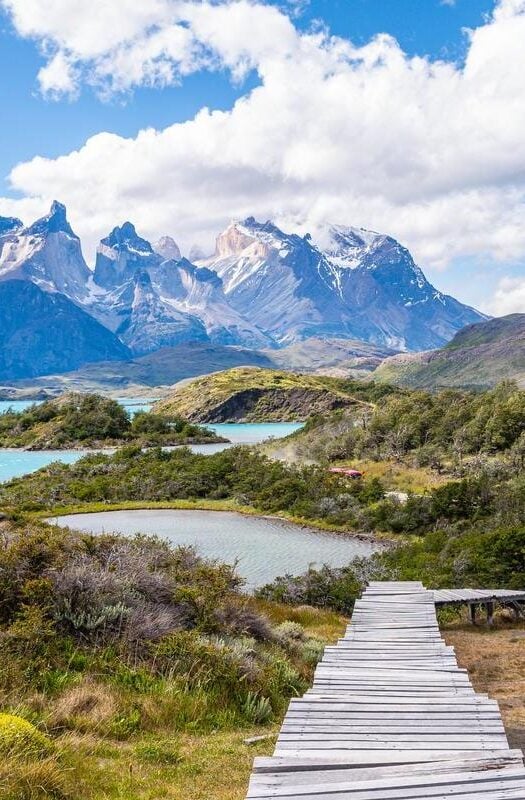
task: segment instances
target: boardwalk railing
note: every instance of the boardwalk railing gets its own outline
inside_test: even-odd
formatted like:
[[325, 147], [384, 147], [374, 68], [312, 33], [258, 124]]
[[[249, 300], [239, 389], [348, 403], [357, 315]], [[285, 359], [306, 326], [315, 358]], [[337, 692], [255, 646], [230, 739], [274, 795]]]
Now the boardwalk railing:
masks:
[[417, 582], [373, 583], [356, 603], [351, 624], [337, 646], [327, 647], [316, 672], [312, 688], [301, 698], [291, 701], [272, 757], [256, 758], [247, 796], [250, 800], [272, 798], [291, 800], [495, 800], [525, 800], [525, 770], [521, 751], [509, 749], [497, 703], [485, 695], [475, 693], [465, 670], [458, 667], [453, 649], [443, 643], [437, 624], [433, 594]]

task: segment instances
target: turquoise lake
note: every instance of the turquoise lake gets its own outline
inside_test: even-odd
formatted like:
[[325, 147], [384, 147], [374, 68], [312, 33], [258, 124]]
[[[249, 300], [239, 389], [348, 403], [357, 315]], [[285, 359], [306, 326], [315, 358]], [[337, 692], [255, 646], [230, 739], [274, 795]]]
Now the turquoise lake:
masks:
[[[214, 444], [194, 445], [191, 449], [195, 452], [203, 454], [212, 454], [237, 444], [256, 444], [271, 437], [276, 438], [284, 437], [303, 426], [299, 423], [264, 423], [260, 424], [250, 423], [233, 423], [229, 424], [215, 424], [208, 426], [223, 437], [229, 440], [231, 444]], [[59, 461], [63, 463], [73, 463], [86, 454], [83, 450], [37, 451], [29, 451], [0, 448], [0, 482], [35, 471], [54, 461]], [[139, 410], [149, 410], [152, 404], [139, 399], [126, 399], [121, 401], [122, 405], [127, 408], [130, 413], [135, 413]], [[0, 413], [12, 408], [19, 411], [31, 405], [32, 401], [0, 401]]]

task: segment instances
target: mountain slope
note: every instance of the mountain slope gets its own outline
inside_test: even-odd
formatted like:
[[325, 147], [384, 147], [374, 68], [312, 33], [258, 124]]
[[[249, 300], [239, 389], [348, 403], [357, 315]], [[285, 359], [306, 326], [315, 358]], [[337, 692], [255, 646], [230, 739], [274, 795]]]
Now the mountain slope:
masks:
[[155, 405], [153, 409], [161, 413], [179, 415], [191, 421], [212, 423], [238, 421], [262, 422], [267, 421], [300, 421], [315, 413], [321, 413], [350, 405], [356, 401], [344, 390], [344, 382], [333, 378], [293, 373], [253, 367], [241, 367], [197, 378], [176, 389], [169, 397]]
[[514, 314], [501, 318], [493, 319], [469, 326], [460, 331], [447, 346], [437, 351], [394, 356], [385, 360], [373, 374], [374, 379], [390, 382], [409, 387], [427, 388], [446, 387], [489, 388], [506, 379], [512, 379], [525, 388], [525, 314]]
[[116, 228], [99, 244], [92, 284], [92, 296], [88, 308], [98, 319], [115, 332], [138, 354], [151, 352], [162, 347], [174, 346], [187, 341], [211, 341], [222, 344], [242, 344], [255, 347], [268, 345], [271, 340], [239, 314], [228, 304], [222, 289], [222, 282], [216, 273], [204, 268], [198, 268], [182, 257], [176, 243], [169, 237], [163, 237], [154, 247], [146, 240], [140, 237], [131, 223], [127, 222]]
[[393, 355], [394, 351], [361, 341], [349, 339], [331, 339], [309, 338], [283, 348], [263, 351], [277, 368], [339, 376], [366, 374], [379, 366], [387, 356]]
[[483, 315], [436, 290], [427, 280], [406, 249], [390, 237], [368, 231], [340, 226], [329, 226], [324, 233], [322, 245], [315, 246], [310, 237], [285, 234], [271, 222], [260, 223], [251, 217], [241, 222], [233, 223], [217, 239], [215, 254], [200, 263], [217, 272], [223, 280], [226, 297], [239, 313], [248, 314], [258, 326], [272, 335], [281, 346], [310, 337], [337, 337], [357, 339], [397, 350], [415, 350], [443, 345], [463, 326], [483, 319]]
[[5, 380], [71, 370], [89, 362], [129, 358], [129, 351], [114, 335], [62, 294], [45, 292], [32, 282], [17, 280], [5, 280], [0, 283], [0, 329], [2, 336], [0, 351], [0, 379]]
[[0, 280], [25, 280], [33, 282], [45, 291], [59, 292], [77, 303], [85, 299], [88, 293], [88, 283], [91, 274], [82, 255], [80, 240], [73, 232], [67, 220], [65, 206], [55, 201], [52, 205], [49, 214], [27, 227], [22, 227], [20, 221], [12, 218], [0, 218]]

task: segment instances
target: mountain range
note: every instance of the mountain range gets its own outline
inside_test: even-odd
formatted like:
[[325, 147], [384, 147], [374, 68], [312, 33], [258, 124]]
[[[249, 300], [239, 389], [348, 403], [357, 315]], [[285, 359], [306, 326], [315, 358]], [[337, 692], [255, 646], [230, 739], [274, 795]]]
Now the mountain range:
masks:
[[[231, 224], [217, 238], [214, 254], [191, 262], [183, 256], [173, 238], [165, 236], [153, 244], [140, 236], [130, 221], [114, 228], [99, 244], [92, 270], [84, 260], [80, 240], [68, 222], [65, 206], [55, 201], [47, 215], [27, 227], [17, 218], [0, 217], [0, 284], [16, 309], [20, 307], [19, 321], [0, 301], [0, 330], [9, 330], [10, 363], [16, 359], [16, 348], [21, 347], [17, 374], [0, 359], [0, 379], [42, 374], [54, 363], [53, 369], [72, 370], [88, 362], [120, 360], [191, 342], [270, 350], [289, 346], [313, 337], [357, 340], [395, 351], [427, 350], [446, 344], [460, 328], [485, 318], [480, 313], [433, 288], [407, 250], [391, 237], [361, 229], [331, 225], [322, 234], [323, 244], [315, 243], [309, 235], [286, 234], [271, 222], [259, 223], [252, 217]], [[84, 337], [76, 337], [74, 347], [65, 347], [49, 332], [61, 326], [65, 332], [72, 327], [83, 329]], [[45, 298], [39, 300], [41, 312], [32, 316], [32, 340], [28, 345], [27, 326], [30, 305], [38, 295], [25, 284], [32, 284]]]

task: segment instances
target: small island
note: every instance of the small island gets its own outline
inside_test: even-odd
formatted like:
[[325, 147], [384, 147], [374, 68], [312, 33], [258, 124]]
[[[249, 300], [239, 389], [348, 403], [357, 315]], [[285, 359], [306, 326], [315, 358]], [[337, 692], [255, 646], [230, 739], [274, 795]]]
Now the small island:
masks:
[[58, 398], [34, 405], [20, 412], [9, 410], [0, 415], [0, 447], [19, 448], [31, 450], [62, 450], [76, 448], [103, 448], [134, 444], [144, 447], [184, 445], [206, 443], [218, 443], [227, 441], [208, 428], [189, 422], [178, 415], [139, 411], [132, 416], [117, 401], [94, 394], [68, 393]]

